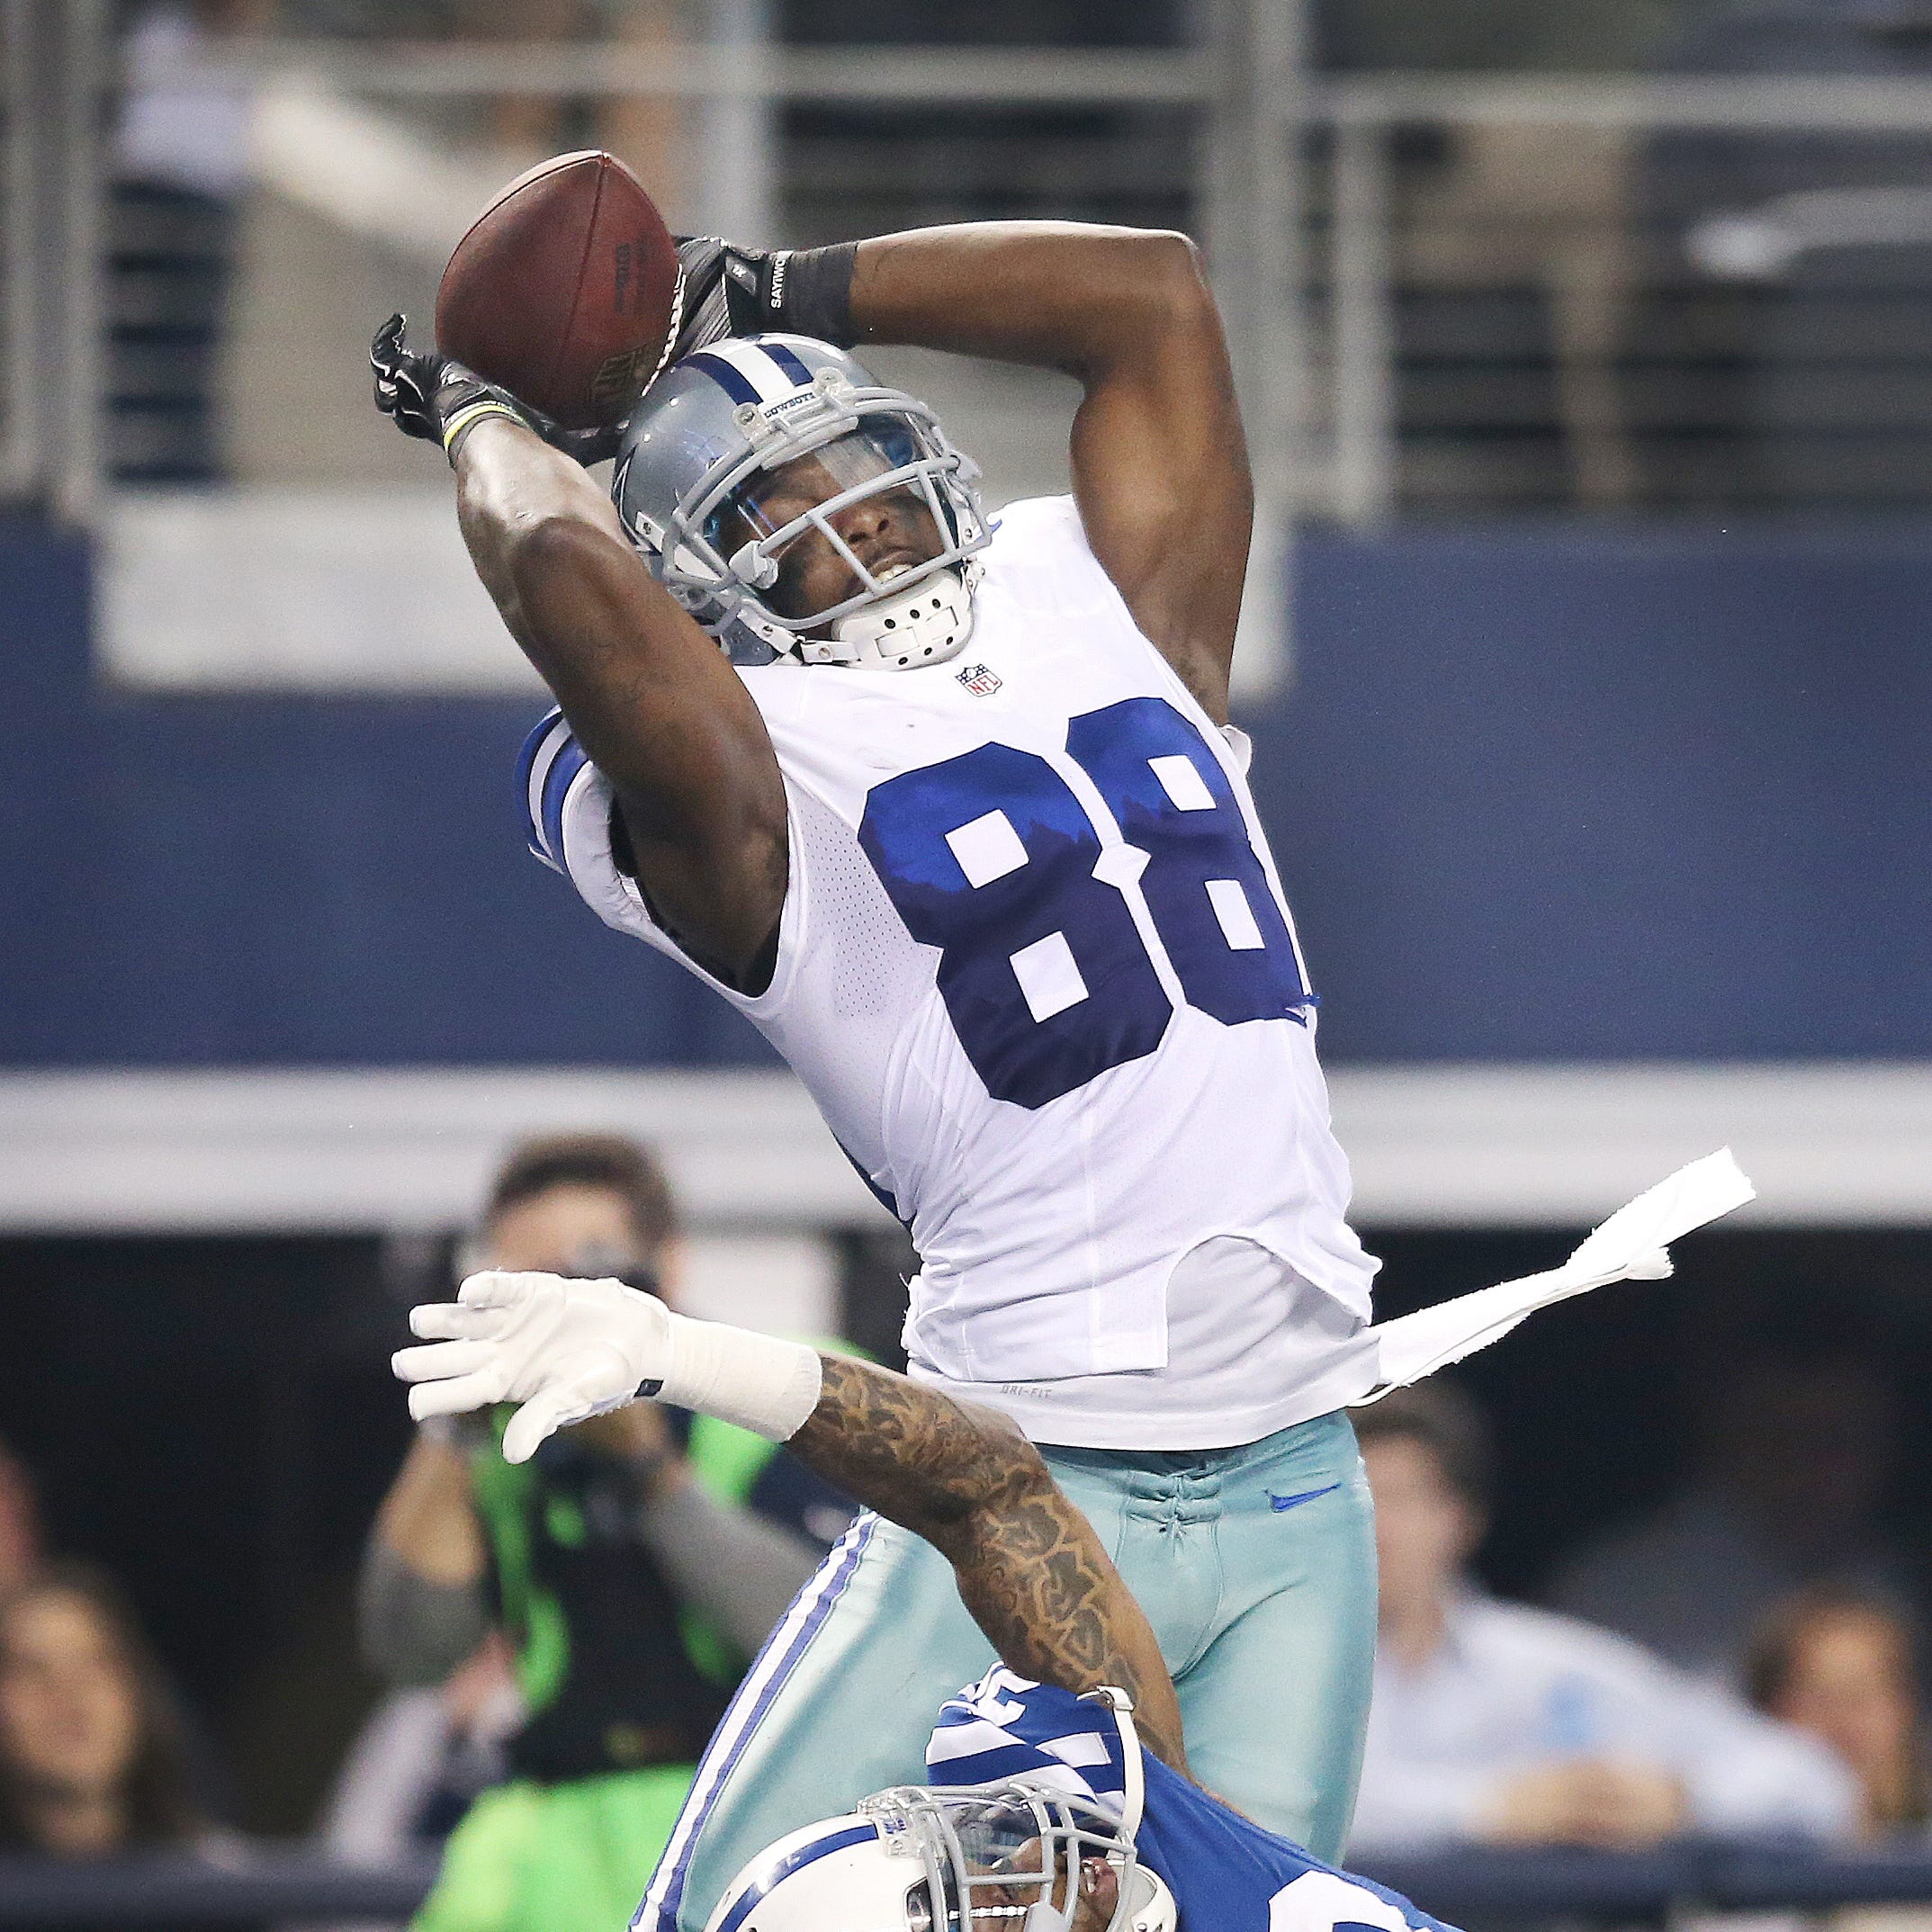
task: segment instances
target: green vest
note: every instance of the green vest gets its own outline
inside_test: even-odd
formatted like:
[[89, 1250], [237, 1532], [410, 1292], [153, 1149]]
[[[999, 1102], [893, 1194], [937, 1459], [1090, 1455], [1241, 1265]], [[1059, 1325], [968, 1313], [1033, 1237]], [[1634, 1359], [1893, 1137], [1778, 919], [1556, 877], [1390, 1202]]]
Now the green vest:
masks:
[[[510, 1751], [517, 1773], [549, 1782], [664, 1763], [696, 1762], [748, 1661], [708, 1617], [681, 1602], [630, 1523], [636, 1504], [621, 1465], [570, 1449], [568, 1433], [553, 1439], [558, 1447], [519, 1466], [508, 1463], [499, 1452], [502, 1432], [513, 1409], [495, 1412], [491, 1442], [471, 1456], [472, 1495], [490, 1547], [501, 1622], [512, 1642], [528, 1716]], [[759, 1435], [709, 1416], [692, 1415], [684, 1451], [696, 1481], [720, 1504], [742, 1507], [779, 1447]], [[862, 1354], [845, 1343], [813, 1341], [817, 1347]]]
[[[583, 1453], [511, 1465], [499, 1453], [507, 1407], [494, 1418], [493, 1441], [471, 1457], [472, 1495], [491, 1550], [501, 1621], [515, 1647], [517, 1670], [529, 1714], [511, 1753], [519, 1772], [552, 1781], [660, 1763], [695, 1761], [746, 1662], [708, 1617], [682, 1603], [624, 1517], [636, 1505], [621, 1466]], [[762, 1437], [709, 1417], [695, 1416], [684, 1449], [696, 1480], [721, 1504], [741, 1507], [778, 1448]]]

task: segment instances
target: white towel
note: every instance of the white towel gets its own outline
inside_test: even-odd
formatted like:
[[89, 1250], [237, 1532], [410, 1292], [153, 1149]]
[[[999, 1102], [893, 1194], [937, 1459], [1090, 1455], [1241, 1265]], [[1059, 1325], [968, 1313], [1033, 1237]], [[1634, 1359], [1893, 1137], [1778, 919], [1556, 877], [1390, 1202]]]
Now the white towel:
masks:
[[1537, 1309], [1622, 1279], [1660, 1279], [1673, 1272], [1667, 1244], [1754, 1199], [1755, 1191], [1727, 1147], [1683, 1167], [1612, 1215], [1587, 1237], [1560, 1268], [1481, 1289], [1372, 1327], [1365, 1338], [1378, 1344], [1371, 1358], [1374, 1382], [1343, 1398], [1349, 1406], [1361, 1406], [1489, 1345]]

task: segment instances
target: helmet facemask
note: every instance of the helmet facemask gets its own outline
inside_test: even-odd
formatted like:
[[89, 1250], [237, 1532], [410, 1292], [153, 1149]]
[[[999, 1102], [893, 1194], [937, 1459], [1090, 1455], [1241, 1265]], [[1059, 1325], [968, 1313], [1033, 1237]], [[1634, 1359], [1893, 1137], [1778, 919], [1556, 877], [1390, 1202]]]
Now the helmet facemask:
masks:
[[1107, 1812], [1085, 1800], [1023, 1784], [941, 1790], [910, 1786], [883, 1793], [861, 1804], [860, 1812], [887, 1818], [911, 1836], [926, 1867], [927, 1883], [911, 1901], [915, 1919], [921, 1907], [935, 1932], [1073, 1932], [1085, 1860], [1105, 1859], [1119, 1881], [1119, 1901], [1108, 1922], [1108, 1932], [1122, 1932], [1142, 1917], [1135, 1909], [1149, 1896], [1150, 1887], [1135, 1883], [1140, 1873], [1130, 1838]]
[[[854, 384], [837, 369], [821, 369], [811, 385], [768, 403], [741, 402], [730, 418], [744, 445], [714, 463], [680, 497], [665, 526], [650, 529], [633, 518], [633, 533], [653, 553], [660, 579], [706, 628], [725, 640], [746, 634], [782, 655], [804, 661], [903, 669], [941, 661], [964, 646], [972, 625], [971, 595], [980, 570], [975, 556], [988, 540], [975, 491], [976, 468], [948, 442], [930, 408], [896, 390]], [[840, 525], [855, 508], [883, 498], [907, 524], [923, 527], [931, 554], [898, 556], [870, 568]], [[808, 546], [825, 545], [849, 575], [851, 591], [822, 608], [803, 609], [795, 579]]]

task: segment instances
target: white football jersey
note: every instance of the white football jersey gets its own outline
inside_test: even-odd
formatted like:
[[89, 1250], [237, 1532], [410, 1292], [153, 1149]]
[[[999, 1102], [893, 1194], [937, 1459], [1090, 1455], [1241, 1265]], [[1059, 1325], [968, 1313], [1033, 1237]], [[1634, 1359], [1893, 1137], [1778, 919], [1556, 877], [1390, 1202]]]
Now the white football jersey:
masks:
[[[1245, 779], [1245, 739], [1215, 727], [1137, 627], [1089, 547], [1071, 499], [1010, 506], [986, 553], [970, 643], [951, 662], [903, 672], [776, 664], [741, 670], [770, 732], [789, 800], [790, 874], [772, 983], [754, 999], [718, 986], [794, 1065], [856, 1167], [908, 1226], [921, 1259], [904, 1334], [913, 1370], [1008, 1408], [1038, 1441], [1103, 1447], [1212, 1447], [1254, 1439], [1334, 1405], [1312, 1401], [1334, 1351], [1367, 1320], [1372, 1263], [1346, 1223], [1348, 1168], [1331, 1132], [1307, 974]], [[556, 716], [533, 734], [524, 766], [532, 844], [610, 925], [682, 960], [612, 856], [610, 790]]]

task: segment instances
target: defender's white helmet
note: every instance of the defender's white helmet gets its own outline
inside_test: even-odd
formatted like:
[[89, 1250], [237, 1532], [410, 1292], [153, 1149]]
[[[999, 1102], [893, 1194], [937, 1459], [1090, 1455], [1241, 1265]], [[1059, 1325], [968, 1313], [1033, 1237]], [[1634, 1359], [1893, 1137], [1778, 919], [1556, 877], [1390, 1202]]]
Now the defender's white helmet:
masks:
[[[971, 462], [949, 445], [929, 407], [904, 392], [881, 384], [849, 355], [805, 337], [772, 335], [720, 342], [685, 357], [653, 383], [627, 427], [613, 481], [613, 496], [623, 522], [659, 579], [737, 660], [786, 656], [805, 663], [909, 669], [942, 661], [963, 648], [971, 632], [976, 553], [988, 542]], [[835, 515], [867, 499], [909, 490], [922, 499], [941, 540], [938, 555], [875, 575], [834, 526]], [[828, 610], [783, 613], [767, 594], [779, 584], [786, 550], [812, 529], [820, 532], [852, 572], [858, 589]], [[808, 456], [820, 465], [811, 505], [777, 526], [759, 508], [776, 473]]]
[[1023, 1784], [998, 1784], [953, 1789], [903, 1786], [865, 1800], [855, 1812], [805, 1828], [776, 1843], [741, 1871], [712, 1915], [705, 1932], [1072, 1932], [1083, 1859], [1103, 1856], [1119, 1875], [1119, 1901], [1107, 1932], [1174, 1932], [1178, 1916], [1173, 1896], [1157, 1875], [1138, 1862], [1130, 1837], [1109, 1812], [1084, 1798]]

